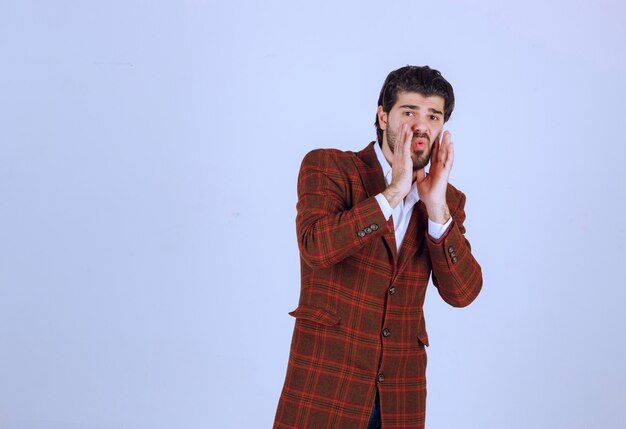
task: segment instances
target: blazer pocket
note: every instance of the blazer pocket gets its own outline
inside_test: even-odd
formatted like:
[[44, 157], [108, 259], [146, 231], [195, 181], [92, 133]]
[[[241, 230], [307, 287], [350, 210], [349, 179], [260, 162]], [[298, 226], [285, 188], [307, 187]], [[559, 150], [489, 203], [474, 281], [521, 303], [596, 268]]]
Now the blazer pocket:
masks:
[[417, 335], [417, 340], [425, 346], [429, 346], [429, 342], [427, 332], [424, 330], [420, 330]]
[[323, 309], [314, 306], [306, 305], [301, 304], [293, 311], [288, 314], [298, 319], [302, 319], [311, 321], [319, 323], [326, 326], [332, 326], [336, 325], [340, 322], [340, 318], [334, 314]]

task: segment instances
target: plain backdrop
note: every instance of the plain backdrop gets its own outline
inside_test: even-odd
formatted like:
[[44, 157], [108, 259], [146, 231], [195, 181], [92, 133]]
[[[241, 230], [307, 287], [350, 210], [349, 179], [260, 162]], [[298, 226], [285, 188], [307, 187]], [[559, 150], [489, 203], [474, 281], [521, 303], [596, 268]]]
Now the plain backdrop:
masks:
[[438, 68], [456, 89], [457, 107], [447, 125], [456, 146], [452, 182], [467, 194], [467, 235], [484, 272], [484, 291], [468, 309], [448, 307], [430, 287], [424, 307], [432, 346], [428, 350], [428, 429], [585, 429], [623, 429], [626, 425], [625, 211], [626, 207], [624, 101], [626, 96], [625, 7], [622, 1], [368, 1], [56, 0], [1, 0], [0, 17], [0, 429], [130, 429], [271, 428], [285, 373], [294, 320], [286, 314], [298, 305], [299, 261], [295, 232], [296, 177], [305, 153], [321, 146], [358, 151], [376, 137], [373, 123], [379, 89], [390, 70], [409, 64]]

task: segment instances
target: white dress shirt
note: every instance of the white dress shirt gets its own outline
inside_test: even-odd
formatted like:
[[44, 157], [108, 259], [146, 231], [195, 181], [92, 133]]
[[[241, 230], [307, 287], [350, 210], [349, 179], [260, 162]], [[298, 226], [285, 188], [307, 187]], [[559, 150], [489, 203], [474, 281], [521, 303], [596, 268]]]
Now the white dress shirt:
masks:
[[[392, 209], [389, 203], [381, 192], [375, 197], [387, 221], [391, 215], [393, 219], [397, 250], [400, 250], [401, 244], [408, 227], [412, 212], [415, 205], [419, 200], [416, 183], [414, 182], [407, 196], [396, 207]], [[375, 142], [374, 148], [379, 162], [382, 168], [387, 187], [391, 184], [392, 176], [392, 168], [384, 156], [379, 144]], [[431, 237], [436, 240], [440, 238], [446, 231], [452, 221], [452, 217], [444, 224], [439, 224], [428, 219], [428, 232]]]

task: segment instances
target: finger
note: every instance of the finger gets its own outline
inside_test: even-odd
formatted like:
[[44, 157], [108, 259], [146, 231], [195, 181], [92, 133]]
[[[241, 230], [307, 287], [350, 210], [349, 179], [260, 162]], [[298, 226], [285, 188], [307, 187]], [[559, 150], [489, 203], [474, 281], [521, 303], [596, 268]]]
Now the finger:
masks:
[[454, 159], [454, 146], [450, 136], [448, 147], [448, 153], [446, 162], [446, 166], [445, 166], [448, 171], [450, 171], [453, 165]]
[[[391, 155], [393, 160], [392, 164], [392, 168], [400, 159], [400, 154], [398, 154], [402, 151], [403, 147], [403, 143], [401, 138], [396, 138], [394, 144], [395, 142], [395, 144], [392, 151], [392, 155]], [[402, 127], [400, 127], [399, 132], [400, 137], [402, 134]]]
[[404, 140], [404, 145], [403, 154], [406, 156], [410, 157], [411, 153], [411, 146], [412, 134], [413, 134], [408, 124], [403, 124], [403, 128], [404, 132], [402, 136], [403, 142]]
[[454, 150], [453, 145], [451, 139], [451, 134], [446, 132], [443, 139], [442, 144], [442, 153], [446, 153], [442, 157], [441, 165], [440, 166], [441, 170], [446, 177], [449, 177], [453, 163], [454, 157]]
[[430, 159], [431, 168], [436, 165], [439, 161], [439, 160], [440, 138], [436, 138], [432, 146], [431, 161]]
[[451, 134], [447, 131], [445, 131], [441, 139], [441, 142], [439, 154], [439, 160], [444, 166], [447, 164], [448, 160], [449, 151], [451, 140]]
[[405, 144], [405, 136], [406, 128], [405, 124], [402, 124], [399, 130], [398, 137], [396, 140], [396, 145], [395, 152], [398, 156], [403, 153]]

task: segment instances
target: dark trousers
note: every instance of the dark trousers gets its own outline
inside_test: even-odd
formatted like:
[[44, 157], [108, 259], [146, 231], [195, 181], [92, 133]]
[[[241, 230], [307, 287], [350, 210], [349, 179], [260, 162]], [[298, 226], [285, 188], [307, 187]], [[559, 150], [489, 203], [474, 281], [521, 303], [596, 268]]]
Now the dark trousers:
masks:
[[369, 423], [368, 424], [367, 429], [381, 429], [381, 424], [380, 403], [379, 396], [377, 390], [375, 401]]

